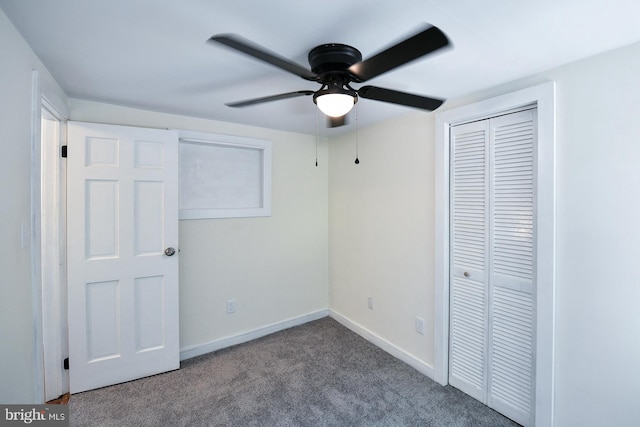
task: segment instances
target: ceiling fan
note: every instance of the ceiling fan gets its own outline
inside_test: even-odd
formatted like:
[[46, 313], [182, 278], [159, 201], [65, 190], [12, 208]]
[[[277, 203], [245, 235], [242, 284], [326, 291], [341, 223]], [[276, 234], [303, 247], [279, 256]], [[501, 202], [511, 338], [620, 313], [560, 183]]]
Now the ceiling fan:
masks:
[[434, 26], [425, 26], [422, 30], [366, 60], [362, 60], [361, 52], [352, 46], [334, 43], [320, 45], [309, 51], [308, 58], [311, 70], [237, 35], [231, 34], [221, 34], [212, 36], [208, 41], [221, 44], [303, 78], [321, 84], [319, 90], [302, 90], [240, 101], [225, 104], [230, 107], [245, 107], [267, 102], [303, 96], [313, 96], [313, 101], [329, 119], [329, 126], [334, 127], [344, 125], [346, 115], [360, 98], [375, 100], [431, 111], [439, 107], [444, 100], [368, 85], [355, 89], [349, 84], [364, 82], [405, 64], [449, 45], [449, 40], [441, 30]]

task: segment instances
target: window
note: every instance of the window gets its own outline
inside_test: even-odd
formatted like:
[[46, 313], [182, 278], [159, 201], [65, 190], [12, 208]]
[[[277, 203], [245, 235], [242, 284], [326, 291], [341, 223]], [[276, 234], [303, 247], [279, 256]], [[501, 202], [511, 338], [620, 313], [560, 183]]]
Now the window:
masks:
[[271, 216], [271, 142], [262, 140], [234, 136], [179, 130], [179, 169], [180, 219], [194, 219]]

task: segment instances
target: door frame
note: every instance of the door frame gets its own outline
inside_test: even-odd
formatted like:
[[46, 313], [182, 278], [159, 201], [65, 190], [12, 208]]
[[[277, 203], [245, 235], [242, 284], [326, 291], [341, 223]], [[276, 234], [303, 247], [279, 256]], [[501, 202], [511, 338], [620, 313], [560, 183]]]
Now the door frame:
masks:
[[434, 323], [434, 379], [442, 385], [448, 385], [449, 357], [449, 312], [450, 228], [449, 219], [450, 177], [450, 125], [486, 118], [530, 104], [536, 104], [538, 115], [538, 133], [536, 177], [537, 181], [537, 195], [536, 216], [537, 220], [536, 273], [536, 345], [534, 426], [553, 426], [554, 376], [555, 273], [555, 83], [552, 81], [511, 93], [449, 110], [436, 114], [435, 181], [436, 185], [435, 238], [435, 300]]
[[[69, 110], [62, 93], [56, 88], [52, 86], [50, 79], [42, 79], [38, 70], [32, 70], [31, 116], [31, 139], [30, 220], [28, 228], [23, 229], [23, 241], [27, 241], [30, 248], [32, 310], [33, 316], [33, 349], [32, 364], [34, 376], [33, 403], [41, 403], [45, 402], [45, 375], [44, 350], [45, 322], [49, 326], [48, 319], [44, 319], [43, 304], [51, 304], [52, 301], [44, 300], [42, 275], [43, 271], [43, 262], [42, 251], [43, 245], [42, 226], [42, 202], [44, 197], [41, 186], [43, 173], [43, 153], [41, 129], [42, 111], [43, 107], [59, 115], [63, 124], [69, 116]], [[51, 328], [47, 327], [47, 334], [57, 335], [59, 340], [67, 332], [62, 329], [60, 323], [56, 323]], [[48, 242], [60, 251], [58, 256], [64, 256], [65, 252], [59, 236], [56, 241]], [[66, 281], [63, 276], [60, 286], [66, 290]], [[66, 318], [66, 311], [59, 314]], [[60, 161], [58, 156], [55, 161]]]
[[56, 121], [58, 128], [55, 136], [55, 141], [45, 140], [46, 135], [41, 135], [42, 151], [41, 238], [42, 246], [41, 255], [42, 291], [43, 353], [44, 375], [44, 391], [45, 401], [55, 399], [69, 391], [69, 377], [63, 366], [63, 361], [68, 355], [68, 330], [66, 292], [66, 163], [61, 156], [61, 147], [66, 143], [66, 119], [43, 95], [41, 109], [43, 122], [44, 114], [49, 115], [48, 119]]

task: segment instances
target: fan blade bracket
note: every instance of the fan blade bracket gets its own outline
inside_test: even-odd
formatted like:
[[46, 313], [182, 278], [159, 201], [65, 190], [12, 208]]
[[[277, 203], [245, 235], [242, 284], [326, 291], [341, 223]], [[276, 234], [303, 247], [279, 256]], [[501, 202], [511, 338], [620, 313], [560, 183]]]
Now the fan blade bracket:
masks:
[[219, 34], [211, 37], [208, 41], [214, 43], [218, 43], [276, 67], [310, 81], [318, 81], [319, 78], [317, 74], [295, 62], [239, 36], [235, 34]]
[[434, 26], [428, 26], [427, 28], [408, 38], [365, 60], [352, 65], [347, 69], [354, 82], [364, 82], [419, 58], [443, 48], [449, 45], [449, 40], [445, 34], [438, 28]]

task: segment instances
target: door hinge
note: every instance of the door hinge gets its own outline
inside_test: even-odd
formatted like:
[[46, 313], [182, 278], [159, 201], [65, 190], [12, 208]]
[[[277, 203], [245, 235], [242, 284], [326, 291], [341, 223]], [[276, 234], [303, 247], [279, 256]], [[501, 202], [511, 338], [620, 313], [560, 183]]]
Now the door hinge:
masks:
[[63, 145], [62, 147], [61, 145], [61, 157], [63, 158], [67, 158], [67, 145]]
[[63, 362], [63, 366], [64, 370], [69, 370], [69, 358], [65, 358]]

